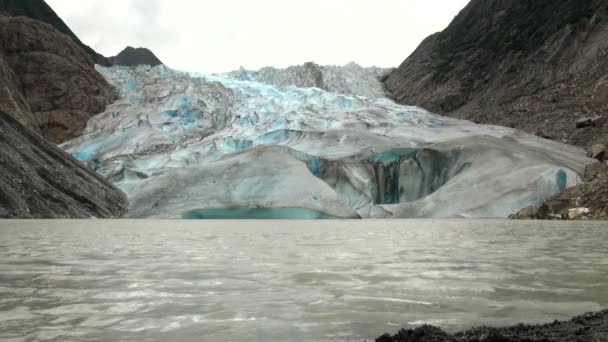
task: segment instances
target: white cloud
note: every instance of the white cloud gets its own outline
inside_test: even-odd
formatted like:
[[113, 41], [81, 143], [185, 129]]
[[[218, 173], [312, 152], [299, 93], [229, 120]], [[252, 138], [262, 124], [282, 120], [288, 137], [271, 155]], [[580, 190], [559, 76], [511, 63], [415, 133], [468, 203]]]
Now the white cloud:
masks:
[[229, 71], [239, 67], [254, 68], [271, 65], [281, 67], [312, 61], [322, 64], [343, 64], [353, 61], [363, 65], [398, 66], [417, 46], [428, 35], [443, 29], [469, 0], [214, 0], [46, 0], [84, 42], [106, 56], [115, 55], [127, 45], [149, 47], [164, 62], [173, 68], [205, 72]]

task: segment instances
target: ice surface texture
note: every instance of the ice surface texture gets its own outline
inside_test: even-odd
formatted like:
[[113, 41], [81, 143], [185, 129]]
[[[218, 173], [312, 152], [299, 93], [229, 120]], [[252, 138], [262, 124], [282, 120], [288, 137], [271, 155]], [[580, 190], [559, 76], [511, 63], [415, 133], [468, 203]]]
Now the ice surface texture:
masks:
[[357, 85], [350, 87], [328, 87], [332, 92], [316, 87], [295, 87], [289, 83], [302, 85], [302, 73], [271, 73], [283, 77], [273, 85], [242, 79], [258, 79], [246, 71], [219, 75], [202, 75], [175, 71], [162, 66], [97, 68], [120, 91], [119, 99], [105, 111], [89, 120], [85, 135], [62, 145], [64, 149], [113, 182], [130, 196], [130, 217], [163, 218], [214, 218], [232, 216], [238, 218], [309, 218], [504, 217], [578, 183], [586, 165], [591, 162], [580, 149], [546, 140], [504, 127], [480, 125], [435, 115], [419, 108], [398, 105], [386, 98], [356, 96], [358, 91], [368, 95], [378, 89], [378, 70], [347, 66], [322, 69], [320, 79], [341, 79], [337, 84]]

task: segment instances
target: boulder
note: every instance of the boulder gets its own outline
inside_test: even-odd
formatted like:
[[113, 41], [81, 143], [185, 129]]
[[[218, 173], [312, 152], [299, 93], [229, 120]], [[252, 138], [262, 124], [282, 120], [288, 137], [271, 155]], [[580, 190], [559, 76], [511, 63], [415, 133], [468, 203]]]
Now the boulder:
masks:
[[590, 157], [596, 159], [600, 161], [604, 161], [606, 158], [606, 145], [602, 144], [595, 144], [589, 148], [588, 155]]
[[603, 124], [603, 116], [593, 116], [595, 117], [590, 117], [582, 118], [576, 121], [576, 127], [579, 128], [593, 127], [600, 126]]
[[568, 210], [568, 217], [570, 220], [574, 220], [582, 218], [590, 214], [590, 210], [587, 208], [572, 208]]

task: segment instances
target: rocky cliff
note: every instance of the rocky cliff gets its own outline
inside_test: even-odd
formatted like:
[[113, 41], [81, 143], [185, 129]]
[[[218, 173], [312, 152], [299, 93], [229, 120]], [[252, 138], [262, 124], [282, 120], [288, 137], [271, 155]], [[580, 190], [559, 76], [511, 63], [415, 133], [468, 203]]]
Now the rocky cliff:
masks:
[[60, 218], [121, 217], [127, 210], [127, 199], [123, 193], [106, 182], [102, 177], [91, 171], [52, 144], [45, 141], [40, 135], [25, 127], [9, 115], [0, 111], [0, 182], [0, 218]]
[[0, 16], [0, 109], [11, 114], [22, 123], [28, 127], [38, 131], [46, 138], [57, 143], [79, 136], [82, 132], [89, 118], [95, 114], [102, 112], [115, 99], [115, 91], [95, 69], [93, 60], [74, 40], [45, 23], [25, 17], [16, 17]]
[[530, 1], [516, 0], [472, 0], [443, 32], [428, 37], [418, 48], [386, 81], [386, 86], [398, 102], [422, 107], [438, 113], [479, 122], [518, 128], [548, 138], [586, 147], [607, 139], [608, 127], [603, 120], [597, 120], [595, 124], [577, 128], [577, 120], [595, 117], [608, 117], [608, 0], [563, 0], [559, 1], [541, 0]]

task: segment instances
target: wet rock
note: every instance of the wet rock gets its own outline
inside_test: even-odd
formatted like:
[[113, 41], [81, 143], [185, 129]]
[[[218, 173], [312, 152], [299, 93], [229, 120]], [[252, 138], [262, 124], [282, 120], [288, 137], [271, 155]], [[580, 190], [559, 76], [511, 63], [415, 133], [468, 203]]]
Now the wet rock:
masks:
[[54, 145], [45, 141], [40, 135], [25, 127], [9, 115], [0, 111], [0, 182], [0, 218], [109, 218], [120, 217], [126, 212], [128, 203], [125, 194], [111, 185], [103, 178], [90, 170]]
[[102, 112], [115, 98], [114, 90], [96, 70], [92, 58], [68, 36], [54, 29], [51, 25], [25, 17], [0, 17], [0, 73], [0, 84], [7, 85], [0, 92], [0, 108], [8, 112], [25, 125], [38, 131], [46, 138], [57, 143], [79, 136], [84, 129], [89, 118], [95, 114]]
[[606, 149], [607, 151], [606, 145], [602, 144], [595, 144], [589, 148], [588, 155], [590, 157], [596, 159], [600, 161], [604, 161], [606, 158]]

